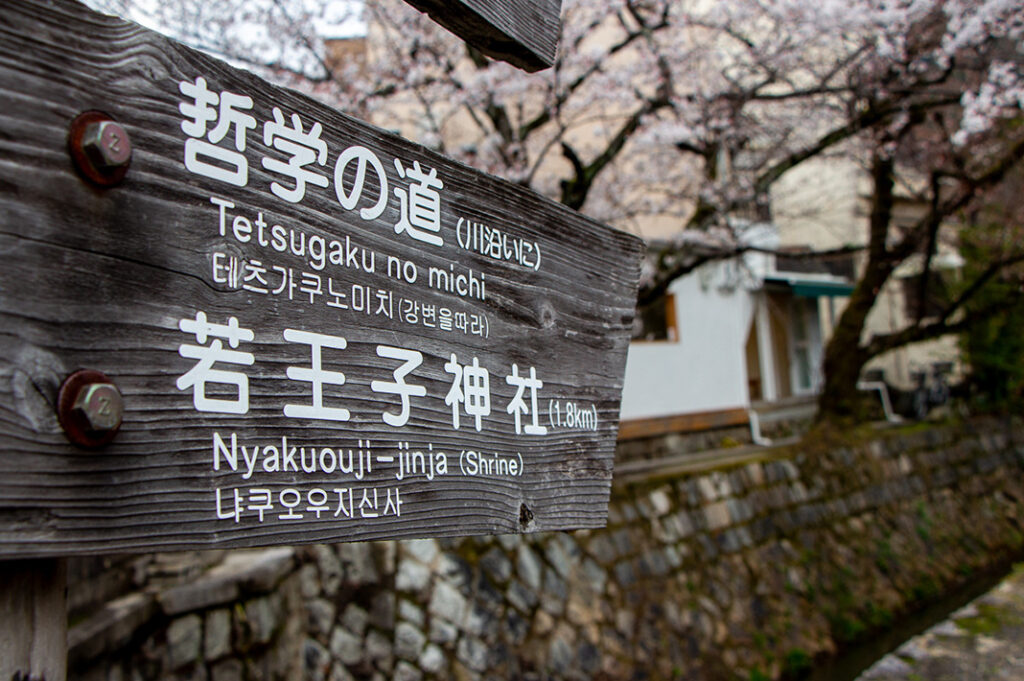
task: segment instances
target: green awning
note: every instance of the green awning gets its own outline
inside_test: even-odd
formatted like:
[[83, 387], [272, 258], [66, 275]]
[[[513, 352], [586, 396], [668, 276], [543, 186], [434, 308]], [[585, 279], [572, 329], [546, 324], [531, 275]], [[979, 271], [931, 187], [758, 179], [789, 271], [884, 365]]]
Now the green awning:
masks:
[[840, 296], [845, 297], [850, 295], [854, 288], [854, 284], [841, 282], [798, 281], [790, 283], [794, 295], [800, 297], [806, 297], [810, 298], [817, 297]]

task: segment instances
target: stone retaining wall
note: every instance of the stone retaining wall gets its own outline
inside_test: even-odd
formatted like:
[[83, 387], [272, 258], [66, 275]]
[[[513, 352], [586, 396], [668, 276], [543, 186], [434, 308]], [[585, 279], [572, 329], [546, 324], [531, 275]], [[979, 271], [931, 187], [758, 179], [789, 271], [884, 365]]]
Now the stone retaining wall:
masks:
[[1024, 447], [1013, 445], [1006, 430], [986, 425], [884, 434], [860, 444], [774, 450], [727, 469], [692, 472], [614, 488], [607, 529], [600, 531], [309, 547], [226, 553], [221, 562], [182, 584], [142, 587], [100, 625], [92, 617], [72, 628], [72, 679], [233, 679], [351, 679], [771, 679], [805, 666], [814, 658], [875, 628], [1022, 548]]

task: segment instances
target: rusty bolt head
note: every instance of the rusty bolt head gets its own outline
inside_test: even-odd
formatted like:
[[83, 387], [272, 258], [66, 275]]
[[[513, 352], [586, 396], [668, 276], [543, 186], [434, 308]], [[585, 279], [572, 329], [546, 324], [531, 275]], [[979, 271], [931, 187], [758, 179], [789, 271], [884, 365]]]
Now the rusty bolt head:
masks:
[[130, 141], [126, 132], [119, 124], [111, 120], [107, 120], [88, 124], [83, 134], [82, 143], [85, 152], [98, 168], [106, 170], [112, 170], [122, 166], [126, 166], [130, 161], [132, 151]]
[[123, 415], [123, 401], [120, 393], [115, 385], [108, 383], [90, 383], [79, 389], [73, 408], [81, 412], [85, 418], [90, 430], [97, 432], [104, 432], [119, 428]]
[[99, 186], [111, 186], [118, 183], [124, 178], [132, 158], [132, 147], [130, 139], [125, 129], [108, 115], [98, 111], [87, 111], [76, 117], [71, 125], [68, 141], [70, 154], [77, 168], [88, 179]]
[[96, 371], [82, 370], [74, 373], [66, 379], [60, 390], [58, 398], [58, 417], [61, 425], [70, 440], [77, 445], [89, 448], [98, 447], [110, 442], [121, 426], [124, 412], [124, 404], [122, 396], [116, 385], [105, 375]]

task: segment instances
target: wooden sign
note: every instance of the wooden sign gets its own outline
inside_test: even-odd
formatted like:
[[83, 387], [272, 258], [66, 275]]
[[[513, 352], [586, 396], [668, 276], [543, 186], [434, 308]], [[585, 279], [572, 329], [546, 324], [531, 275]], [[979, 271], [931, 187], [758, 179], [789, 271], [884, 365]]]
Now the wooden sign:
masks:
[[551, 67], [555, 60], [560, 24], [561, 0], [405, 0], [408, 4], [428, 14], [434, 20], [488, 56], [508, 62], [528, 72], [534, 72]]
[[[536, 194], [484, 174], [142, 29], [65, 1], [40, 4], [18, 0], [0, 9], [0, 253], [0, 557], [245, 546], [597, 527], [605, 523], [623, 374], [642, 248], [639, 239], [596, 223]], [[71, 445], [66, 435], [93, 439], [93, 449]]]

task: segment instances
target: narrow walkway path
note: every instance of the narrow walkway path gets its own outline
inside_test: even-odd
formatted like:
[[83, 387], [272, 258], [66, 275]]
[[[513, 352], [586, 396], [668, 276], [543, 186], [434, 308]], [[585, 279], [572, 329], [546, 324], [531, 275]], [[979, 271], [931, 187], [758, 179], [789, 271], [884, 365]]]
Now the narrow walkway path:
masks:
[[1018, 681], [1024, 678], [1024, 567], [1018, 566], [1016, 570], [992, 590], [951, 615], [948, 619], [906, 642], [894, 652], [881, 659], [859, 677], [857, 681]]

